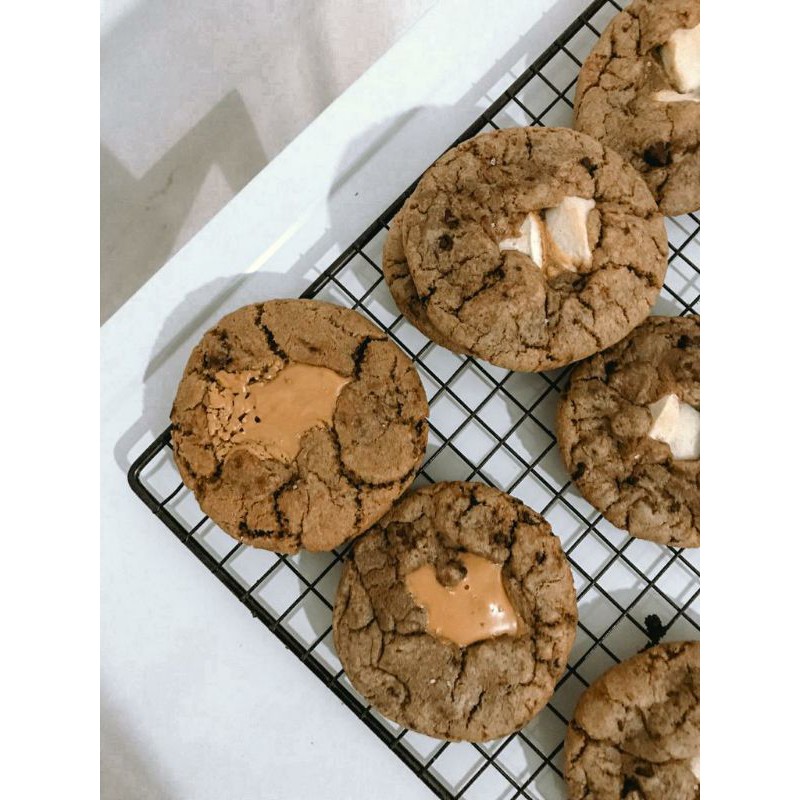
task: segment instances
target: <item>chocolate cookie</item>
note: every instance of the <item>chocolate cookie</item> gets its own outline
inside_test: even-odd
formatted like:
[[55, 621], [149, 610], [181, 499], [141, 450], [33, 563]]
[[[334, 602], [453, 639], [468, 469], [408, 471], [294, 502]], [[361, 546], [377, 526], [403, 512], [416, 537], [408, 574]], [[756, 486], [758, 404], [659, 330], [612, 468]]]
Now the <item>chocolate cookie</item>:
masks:
[[383, 274], [394, 300], [402, 314], [421, 332], [434, 342], [456, 353], [466, 352], [434, 327], [429, 319], [409, 273], [407, 262], [403, 248], [401, 222], [402, 209], [395, 217], [391, 223], [383, 249]]
[[426, 450], [428, 407], [423, 387], [411, 362], [382, 332], [356, 312], [327, 303], [308, 300], [275, 300], [244, 307], [226, 316], [204, 336], [189, 358], [172, 410], [172, 439], [177, 466], [186, 485], [194, 492], [203, 511], [230, 535], [257, 547], [291, 553], [300, 549], [329, 550], [374, 524], [411, 483]]
[[582, 67], [576, 87], [574, 124], [577, 129], [594, 137], [615, 150], [641, 172], [664, 214], [676, 215], [697, 210], [700, 204], [700, 151], [699, 0], [636, 0], [611, 21]]
[[557, 415], [557, 437], [566, 468], [583, 495], [613, 524], [628, 531], [633, 536], [668, 545], [690, 547], [699, 546], [699, 483], [700, 321], [698, 316], [680, 317], [650, 317], [620, 343], [577, 366], [571, 374], [569, 387], [561, 399]]
[[577, 607], [571, 570], [559, 543], [545, 520], [518, 500], [483, 484], [455, 482], [430, 485], [406, 496], [373, 529], [355, 543], [343, 571], [336, 598], [333, 619], [334, 642], [345, 671], [359, 691], [387, 717], [427, 735], [452, 740], [484, 741], [502, 736], [523, 726], [545, 705], [566, 665], [576, 631]]
[[570, 800], [697, 800], [700, 796], [700, 646], [698, 641], [657, 645], [615, 666], [589, 687], [579, 701], [565, 739], [565, 776]]
[[664, 223], [651, 194], [640, 175], [618, 155], [587, 136], [566, 128], [515, 128], [479, 135], [448, 152], [426, 172], [402, 212], [403, 247], [412, 279], [427, 317], [436, 329], [462, 349], [504, 368], [527, 371], [548, 370], [585, 357], [619, 340], [646, 316], [658, 296], [666, 271], [667, 240]]

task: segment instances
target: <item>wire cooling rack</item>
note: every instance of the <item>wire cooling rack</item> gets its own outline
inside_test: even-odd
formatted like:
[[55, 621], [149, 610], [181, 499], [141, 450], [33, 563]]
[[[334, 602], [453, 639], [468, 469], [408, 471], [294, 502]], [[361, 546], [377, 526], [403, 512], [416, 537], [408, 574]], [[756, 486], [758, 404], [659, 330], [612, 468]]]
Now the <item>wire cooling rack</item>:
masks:
[[[135, 492], [198, 559], [384, 742], [439, 797], [508, 800], [515, 798], [563, 798], [562, 751], [566, 726], [581, 692], [610, 666], [661, 639], [676, 640], [699, 638], [699, 552], [665, 547], [632, 538], [612, 526], [576, 493], [560, 460], [553, 431], [557, 399], [566, 384], [570, 368], [539, 374], [509, 372], [453, 353], [430, 342], [399, 314], [379, 269], [388, 224], [410, 192], [412, 186], [318, 278], [303, 295], [355, 308], [389, 333], [415, 362], [430, 401], [430, 441], [417, 484], [456, 479], [481, 481], [507, 491], [545, 515], [562, 542], [573, 569], [579, 608], [578, 632], [568, 667], [547, 707], [519, 733], [486, 744], [446, 743], [403, 729], [369, 708], [343, 673], [332, 642], [331, 611], [345, 548], [330, 553], [283, 556], [237, 543], [203, 515], [192, 494], [181, 482], [171, 455], [169, 429], [164, 431], [132, 465], [128, 481]], [[577, 72], [605, 26], [621, 7], [608, 0], [596, 0], [553, 44], [462, 136], [459, 141], [486, 130], [522, 125], [570, 125]], [[699, 217], [692, 214], [666, 220], [671, 250], [666, 282], [654, 312], [675, 315], [699, 312]]]

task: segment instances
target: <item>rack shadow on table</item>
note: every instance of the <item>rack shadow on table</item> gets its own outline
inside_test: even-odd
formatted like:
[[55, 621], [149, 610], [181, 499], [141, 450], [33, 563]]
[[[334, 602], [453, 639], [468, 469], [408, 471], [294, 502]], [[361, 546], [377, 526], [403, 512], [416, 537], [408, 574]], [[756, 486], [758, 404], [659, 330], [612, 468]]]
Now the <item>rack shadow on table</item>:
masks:
[[[381, 251], [389, 223], [414, 186], [401, 195], [302, 295], [353, 307], [384, 329], [415, 362], [430, 402], [430, 443], [417, 485], [438, 480], [478, 480], [512, 493], [545, 516], [561, 539], [575, 576], [580, 622], [568, 667], [547, 707], [519, 733], [485, 744], [441, 742], [401, 728], [371, 709], [346, 678], [333, 648], [330, 622], [333, 601], [345, 547], [330, 553], [283, 556], [237, 543], [207, 519], [178, 475], [171, 455], [170, 432], [167, 428], [134, 462], [127, 476], [132, 489], [178, 539], [440, 798], [563, 798], [561, 761], [565, 728], [580, 692], [607, 668], [659, 639], [696, 639], [699, 635], [699, 551], [668, 548], [631, 538], [605, 521], [573, 488], [558, 455], [553, 429], [555, 405], [571, 368], [536, 374], [509, 372], [433, 345], [399, 314], [381, 274]], [[458, 142], [485, 130], [521, 125], [569, 125], [575, 84], [580, 65], [619, 6], [609, 0], [597, 0], [459, 137]], [[691, 214], [667, 220], [670, 245], [669, 270], [655, 312], [681, 315], [699, 312], [699, 216]]]

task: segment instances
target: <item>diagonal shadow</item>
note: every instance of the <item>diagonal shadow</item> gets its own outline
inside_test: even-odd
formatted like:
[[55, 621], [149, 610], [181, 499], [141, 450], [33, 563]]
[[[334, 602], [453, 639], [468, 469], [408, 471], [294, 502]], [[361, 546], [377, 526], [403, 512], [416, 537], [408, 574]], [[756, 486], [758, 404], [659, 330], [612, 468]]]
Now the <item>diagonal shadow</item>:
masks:
[[159, 269], [179, 244], [191, 213], [200, 219], [193, 220], [195, 228], [212, 217], [218, 209], [217, 199], [203, 207], [196, 207], [204, 183], [214, 170], [217, 181], [225, 184], [223, 191], [231, 197], [240, 191], [267, 163], [267, 158], [252, 119], [239, 92], [231, 91], [139, 178], [133, 175], [106, 145], [101, 145], [101, 322], [108, 318], [139, 286]]
[[100, 797], [104, 800], [171, 800], [174, 796], [171, 790], [166, 786], [162, 777], [155, 774], [156, 770], [152, 758], [148, 758], [142, 750], [141, 744], [136, 742], [133, 734], [128, 730], [121, 716], [113, 707], [104, 693], [101, 698], [100, 717]]

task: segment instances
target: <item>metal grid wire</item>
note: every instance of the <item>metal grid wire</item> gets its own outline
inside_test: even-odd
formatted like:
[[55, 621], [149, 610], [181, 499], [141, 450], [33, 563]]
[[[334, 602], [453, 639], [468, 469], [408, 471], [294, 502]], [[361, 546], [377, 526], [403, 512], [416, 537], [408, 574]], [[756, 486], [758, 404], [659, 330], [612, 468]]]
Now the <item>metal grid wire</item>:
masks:
[[[389, 222], [413, 187], [409, 189], [302, 295], [353, 307], [386, 330], [415, 362], [430, 402], [430, 437], [427, 456], [415, 486], [439, 480], [478, 480], [507, 491], [546, 516], [571, 562], [578, 596], [579, 616], [577, 636], [568, 667], [547, 707], [519, 733], [486, 744], [446, 743], [401, 728], [367, 706], [342, 671], [332, 643], [331, 611], [345, 548], [329, 553], [303, 553], [287, 557], [237, 543], [202, 514], [191, 492], [183, 485], [172, 460], [168, 429], [136, 460], [128, 476], [132, 488], [163, 522], [250, 610], [440, 797], [496, 799], [565, 797], [561, 752], [566, 727], [580, 693], [609, 667], [656, 641], [699, 638], [699, 551], [675, 549], [631, 538], [608, 523], [574, 489], [560, 459], [553, 430], [556, 403], [571, 368], [537, 374], [509, 372], [434, 345], [400, 315], [381, 276], [381, 253]], [[522, 125], [570, 125], [577, 71], [602, 30], [621, 6], [607, 0], [597, 0], [458, 140], [485, 130]], [[667, 220], [671, 252], [666, 282], [654, 312], [673, 315], [699, 312], [699, 217], [692, 214]]]

